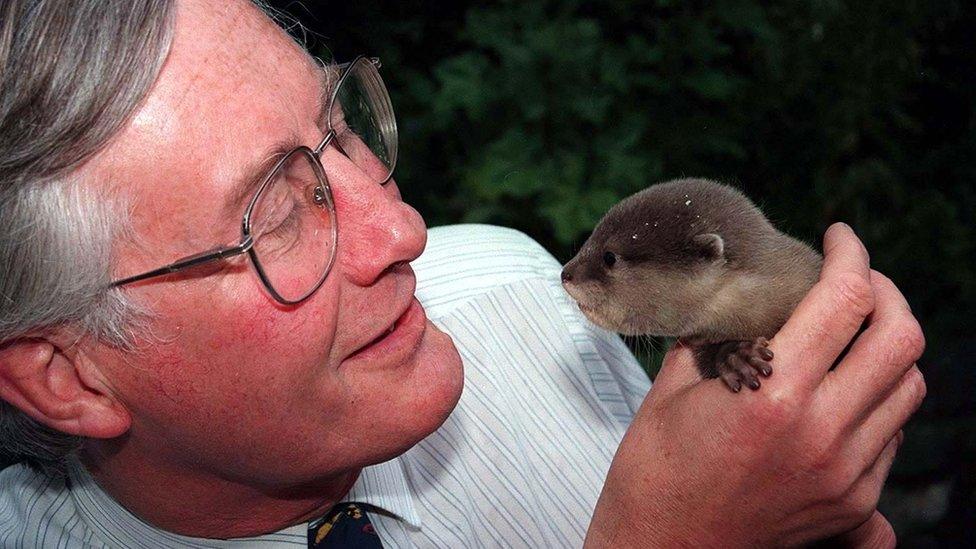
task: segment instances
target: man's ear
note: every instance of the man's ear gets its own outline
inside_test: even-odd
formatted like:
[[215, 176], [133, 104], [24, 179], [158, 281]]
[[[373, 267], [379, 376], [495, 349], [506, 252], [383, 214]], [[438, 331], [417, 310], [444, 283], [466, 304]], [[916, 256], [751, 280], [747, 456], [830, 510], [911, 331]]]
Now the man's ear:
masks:
[[51, 428], [68, 434], [91, 438], [113, 438], [126, 432], [131, 424], [131, 417], [126, 409], [105, 386], [90, 375], [91, 369], [85, 367], [83, 353], [66, 354], [55, 344], [45, 339], [22, 338], [0, 345], [0, 397], [35, 420]]

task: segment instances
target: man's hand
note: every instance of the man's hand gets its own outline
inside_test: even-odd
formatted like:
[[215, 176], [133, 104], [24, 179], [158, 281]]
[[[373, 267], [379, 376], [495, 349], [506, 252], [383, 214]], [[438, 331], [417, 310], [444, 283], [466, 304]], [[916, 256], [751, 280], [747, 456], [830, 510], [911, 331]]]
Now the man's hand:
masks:
[[[925, 346], [922, 332], [902, 295], [888, 278], [870, 269], [868, 254], [850, 228], [839, 223], [828, 230], [824, 242], [825, 258], [821, 277], [771, 343], [777, 368], [759, 391], [734, 394], [714, 380], [701, 382], [689, 349], [678, 346], [669, 353], [653, 387], [624, 438], [612, 464], [587, 535], [587, 547], [660, 546], [763, 546], [800, 544], [851, 530], [850, 540], [891, 539], [883, 516], [874, 516], [878, 497], [902, 438], [901, 428], [925, 396], [925, 383], [915, 363]], [[830, 368], [866, 320], [866, 327], [834, 371]]]

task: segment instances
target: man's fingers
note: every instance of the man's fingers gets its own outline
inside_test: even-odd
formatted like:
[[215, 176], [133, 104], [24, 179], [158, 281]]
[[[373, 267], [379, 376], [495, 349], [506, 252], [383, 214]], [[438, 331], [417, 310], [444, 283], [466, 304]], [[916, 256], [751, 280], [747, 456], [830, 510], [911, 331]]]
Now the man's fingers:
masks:
[[867, 520], [854, 529], [825, 541], [817, 547], [856, 547], [883, 548], [893, 547], [894, 539], [893, 532], [888, 532], [889, 525], [876, 509], [880, 494], [903, 438], [903, 433], [899, 431], [895, 436], [887, 440], [882, 451], [868, 469], [856, 480], [844, 502], [852, 517], [868, 517]]
[[886, 444], [874, 463], [860, 479], [854, 493], [860, 501], [854, 501], [855, 505], [869, 506], [871, 508], [875, 508], [880, 497], [880, 494], [895, 459], [898, 450], [903, 442], [904, 436], [903, 431], [898, 431]]
[[926, 394], [926, 387], [921, 373], [917, 366], [913, 366], [902, 378], [888, 396], [857, 429], [852, 442], [854, 451], [863, 454], [863, 463], [873, 463], [891, 439], [895, 438], [909, 419], [917, 410]]
[[847, 354], [830, 377], [829, 390], [837, 396], [837, 400], [845, 402], [845, 408], [857, 415], [869, 414], [875, 406], [905, 374], [921, 356], [925, 345], [924, 336], [904, 297], [891, 280], [872, 269], [870, 279], [876, 297], [874, 310], [867, 319], [867, 328], [856, 340]]
[[875, 510], [869, 519], [857, 528], [838, 537], [834, 540], [837, 547], [842, 547], [864, 549], [890, 549], [896, 547], [896, 536], [891, 525], [879, 511]]
[[824, 261], [820, 278], [770, 344], [775, 354], [774, 366], [780, 379], [787, 377], [796, 380], [800, 386], [812, 392], [859, 329], [864, 319], [874, 310], [875, 299], [870, 280], [869, 258], [865, 248], [847, 224], [834, 224], [827, 231], [824, 241]]
[[701, 381], [701, 376], [698, 370], [694, 356], [690, 349], [679, 342], [675, 343], [665, 356], [661, 368], [654, 381], [652, 388], [654, 395], [667, 396]]

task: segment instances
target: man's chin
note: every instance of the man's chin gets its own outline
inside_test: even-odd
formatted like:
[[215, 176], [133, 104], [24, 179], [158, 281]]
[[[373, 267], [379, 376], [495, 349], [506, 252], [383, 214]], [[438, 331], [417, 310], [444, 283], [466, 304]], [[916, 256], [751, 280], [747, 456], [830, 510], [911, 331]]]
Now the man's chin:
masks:
[[371, 430], [373, 437], [365, 436], [369, 441], [370, 448], [360, 445], [360, 450], [369, 463], [381, 463], [402, 454], [435, 431], [445, 422], [459, 401], [463, 387], [463, 367], [460, 356], [450, 337], [427, 320], [425, 332], [410, 359], [394, 368], [369, 372], [356, 380], [367, 382], [358, 388], [358, 402], [369, 403], [366, 410], [361, 410], [361, 428]]
[[449, 336], [431, 325], [427, 332], [445, 340], [447, 344], [433, 352], [422, 353], [417, 375], [411, 382], [415, 399], [407, 405], [411, 410], [403, 420], [401, 434], [395, 447], [384, 452], [375, 463], [383, 462], [403, 454], [441, 427], [456, 407], [463, 389], [463, 367], [460, 357]]
[[450, 336], [428, 321], [426, 333], [418, 349], [414, 374], [410, 381], [416, 401], [414, 403], [419, 436], [415, 443], [433, 432], [444, 423], [456, 406], [462, 393], [464, 380], [462, 360]]

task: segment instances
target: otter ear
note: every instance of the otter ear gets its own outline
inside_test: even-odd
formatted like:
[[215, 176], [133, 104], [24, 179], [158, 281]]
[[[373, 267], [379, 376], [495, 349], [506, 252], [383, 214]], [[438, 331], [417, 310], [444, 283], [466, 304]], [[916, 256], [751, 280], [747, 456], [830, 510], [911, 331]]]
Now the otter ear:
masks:
[[721, 236], [715, 233], [707, 233], [697, 235], [692, 239], [698, 251], [702, 257], [714, 261], [718, 261], [724, 259], [724, 241]]

